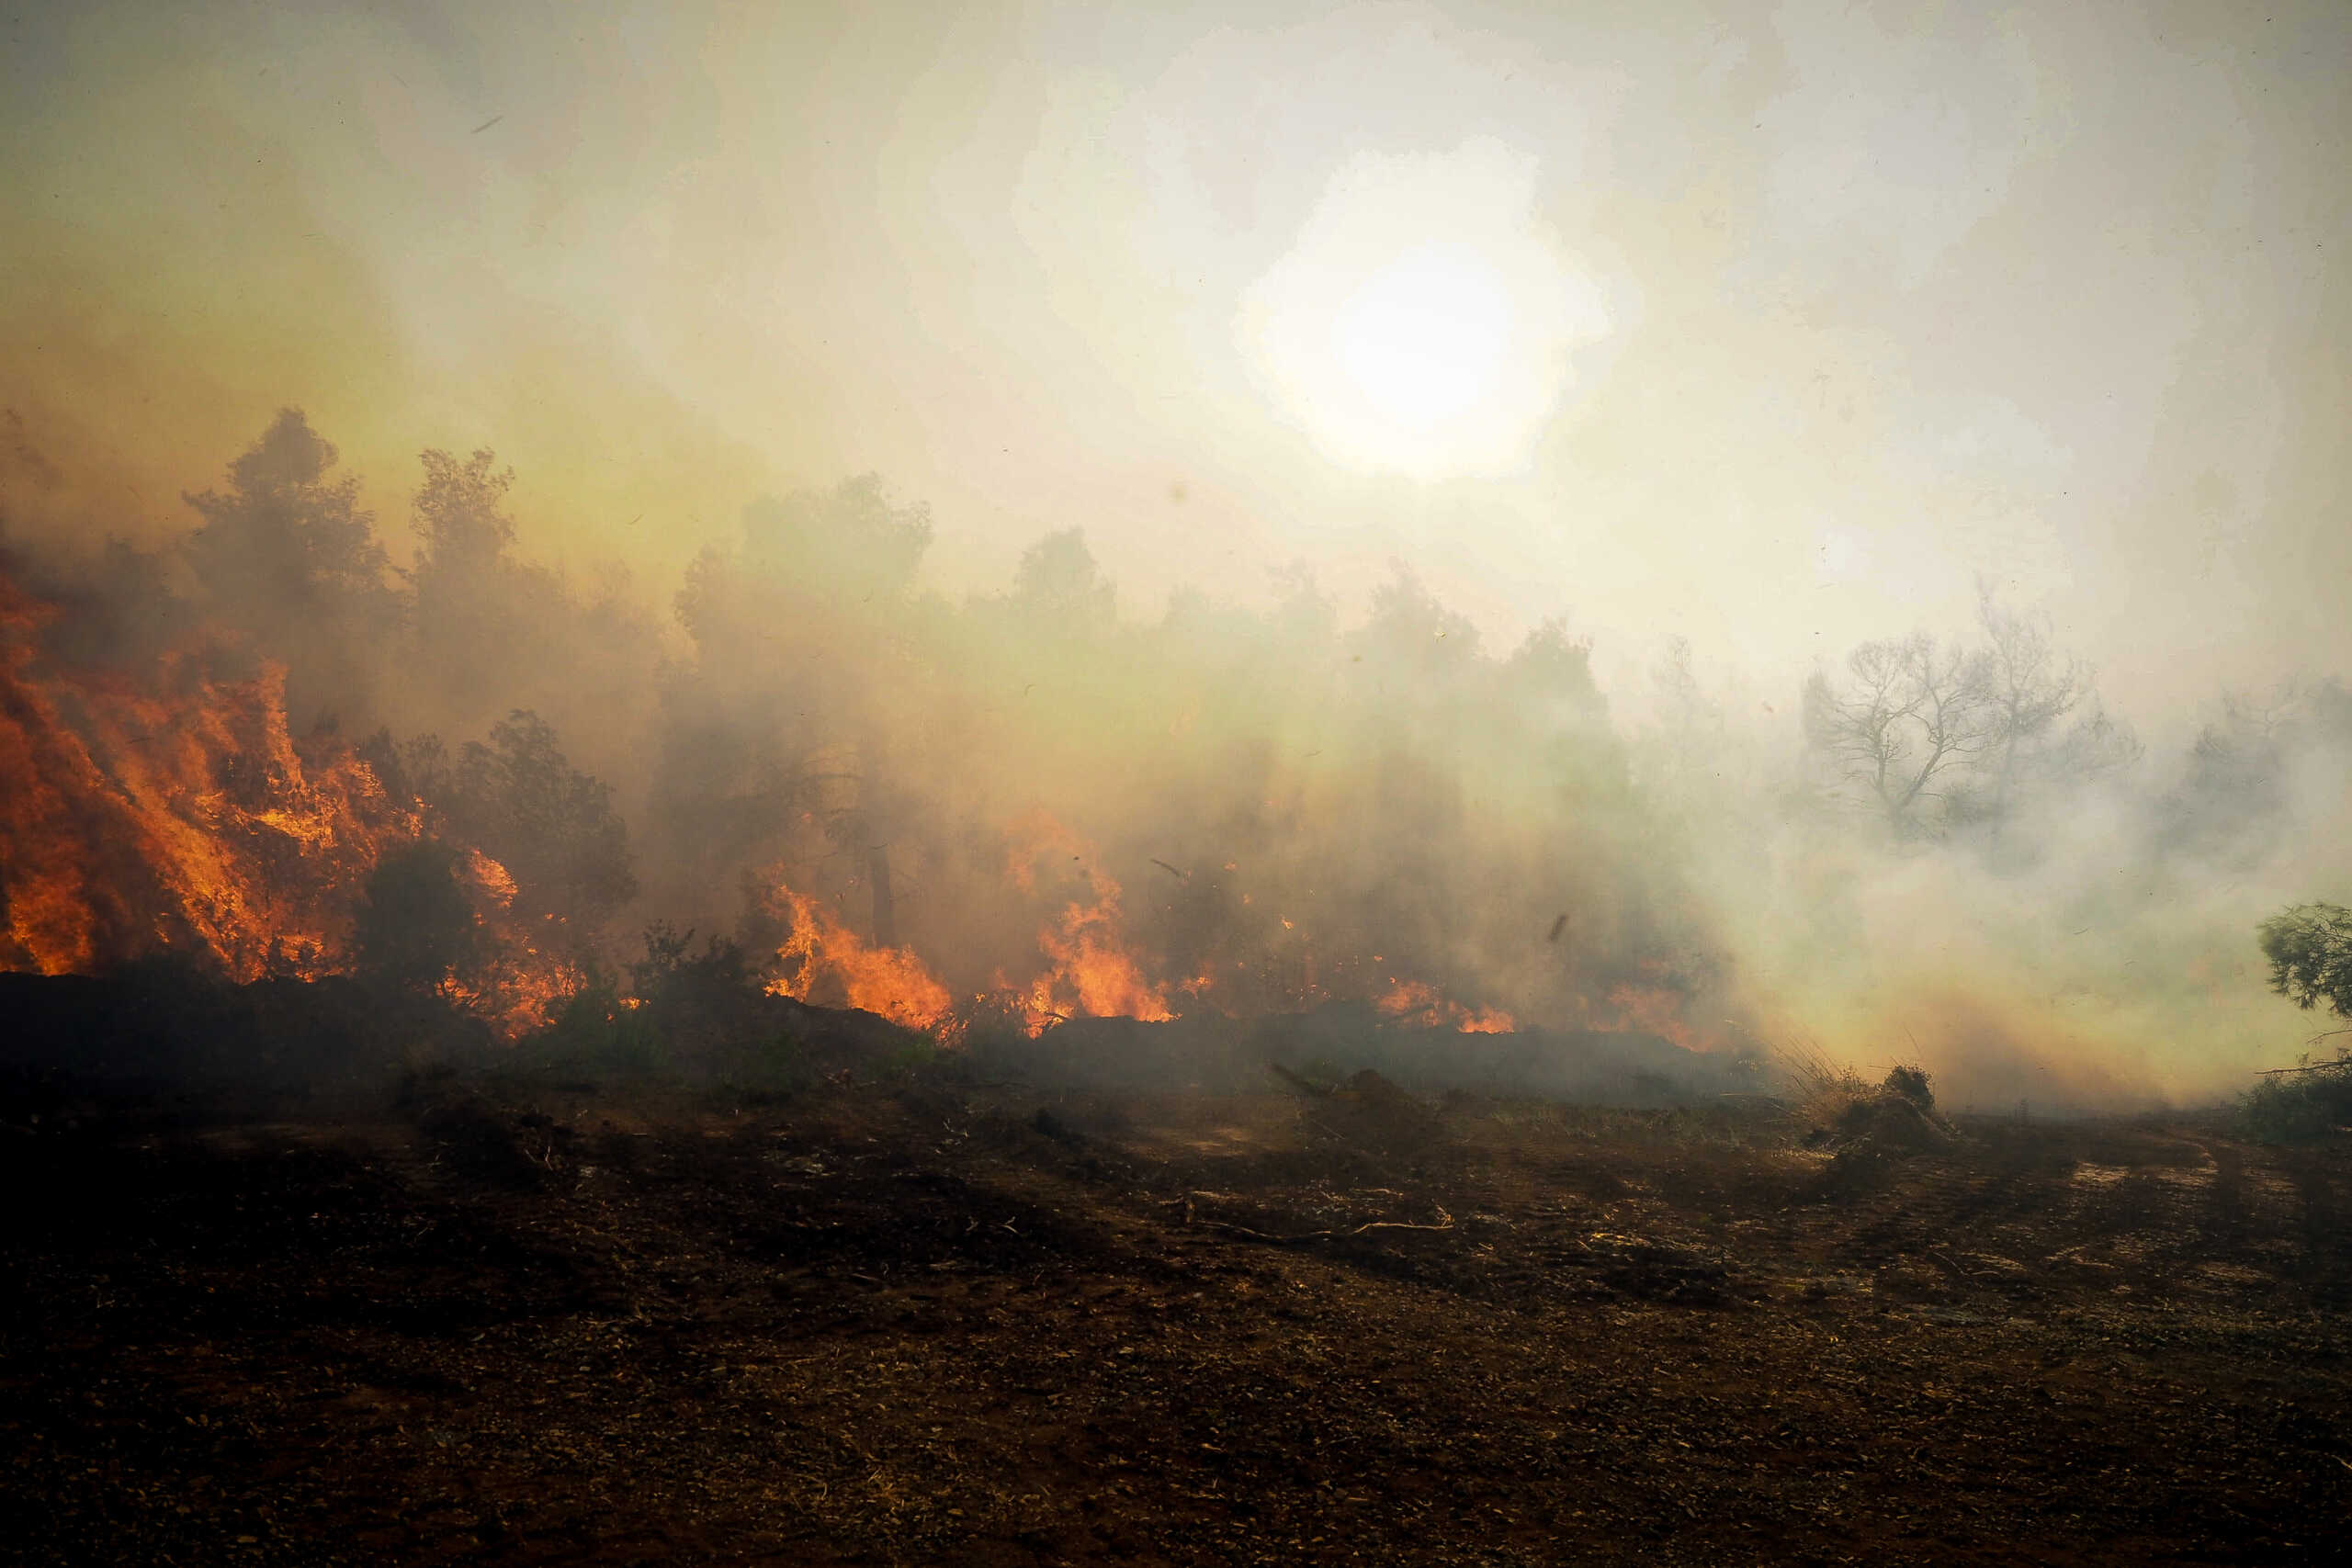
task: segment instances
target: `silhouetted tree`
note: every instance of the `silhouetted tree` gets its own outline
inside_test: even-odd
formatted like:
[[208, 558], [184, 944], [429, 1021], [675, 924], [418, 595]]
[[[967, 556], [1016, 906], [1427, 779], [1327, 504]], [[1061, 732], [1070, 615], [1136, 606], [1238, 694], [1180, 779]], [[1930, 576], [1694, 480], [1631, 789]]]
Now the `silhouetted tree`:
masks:
[[610, 790], [604, 783], [571, 766], [553, 729], [535, 713], [519, 709], [492, 728], [489, 743], [469, 742], [440, 789], [440, 802], [456, 831], [503, 864], [537, 908], [560, 916], [584, 941], [638, 891], [625, 824], [613, 808]]
[[1806, 683], [1804, 712], [1808, 743], [1834, 768], [1839, 788], [1867, 800], [1898, 838], [1935, 835], [1946, 825], [1956, 787], [1997, 741], [1997, 706], [1990, 663], [1984, 655], [1942, 646], [1920, 632], [1907, 638], [1863, 643], [1848, 657], [1848, 682], [1838, 684], [1818, 672]]
[[533, 685], [543, 684], [550, 645], [561, 639], [569, 604], [549, 573], [508, 558], [514, 525], [502, 508], [514, 474], [495, 468], [493, 453], [481, 448], [461, 463], [444, 451], [429, 449], [419, 454], [425, 478], [413, 499], [412, 525], [419, 547], [413, 572], [414, 642], [410, 671], [433, 695], [433, 706], [463, 721], [488, 718]]
[[300, 409], [283, 409], [265, 434], [229, 468], [227, 491], [206, 491], [185, 498], [205, 519], [189, 544], [189, 561], [207, 590], [224, 610], [298, 608], [381, 592], [388, 559], [373, 534], [372, 514], [358, 508], [356, 476], [329, 477], [338, 459], [337, 448], [312, 431]]
[[1528, 635], [1502, 666], [1503, 690], [1532, 716], [1567, 718], [1580, 724], [1606, 723], [1607, 705], [1590, 672], [1590, 643], [1571, 637], [1560, 621], [1547, 620]]
[[924, 677], [916, 646], [929, 629], [913, 582], [933, 530], [925, 506], [893, 504], [878, 478], [867, 474], [833, 488], [763, 500], [745, 510], [736, 548], [707, 547], [692, 564], [675, 603], [677, 618], [695, 644], [695, 661], [675, 673], [663, 691], [665, 740], [654, 785], [656, 820], [669, 846], [700, 872], [775, 854], [792, 835], [811, 826], [835, 847], [864, 848], [890, 831], [881, 773], [888, 718]]
[[514, 536], [514, 525], [501, 508], [514, 479], [512, 468], [496, 469], [494, 453], [482, 447], [461, 463], [444, 451], [429, 448], [419, 455], [426, 476], [413, 502], [413, 526], [420, 541], [419, 578], [444, 571], [479, 577], [502, 564]]
[[311, 429], [301, 410], [283, 409], [261, 439], [229, 467], [227, 488], [185, 497], [204, 520], [187, 542], [187, 556], [214, 617], [246, 633], [260, 651], [289, 666], [288, 701], [297, 723], [310, 723], [327, 711], [368, 706], [376, 671], [401, 621], [401, 606], [389, 581], [387, 557], [374, 535], [372, 515], [359, 507], [357, 478], [334, 475], [338, 451]]
[[934, 535], [929, 511], [923, 503], [893, 504], [878, 475], [868, 474], [846, 480], [829, 491], [803, 491], [780, 499], [766, 498], [747, 508], [742, 520], [743, 558], [755, 572], [783, 571], [820, 594], [859, 604], [907, 593]]
[[474, 908], [458, 880], [459, 852], [447, 844], [427, 840], [400, 848], [384, 855], [366, 881], [356, 919], [356, 953], [360, 972], [402, 991], [419, 995], [436, 991], [450, 980], [468, 981], [482, 961], [486, 951]]
[[1040, 628], [1080, 635], [1106, 630], [1115, 618], [1115, 592], [1087, 545], [1081, 529], [1069, 528], [1046, 535], [1023, 554], [1016, 570], [1011, 603], [1021, 615], [1034, 617]]
[[2138, 758], [2141, 748], [2127, 728], [2106, 714], [2086, 665], [2055, 650], [2046, 620], [2007, 610], [1980, 586], [1979, 626], [1984, 639], [1981, 646], [1940, 645], [1927, 634], [1865, 643], [1849, 653], [1843, 681], [1817, 672], [1805, 687], [1804, 711], [1808, 745], [1832, 775], [1834, 792], [1868, 804], [1898, 839], [1939, 838], [1963, 825], [1987, 827], [1995, 842], [2029, 796], [2082, 785]]
[[2105, 712], [2087, 666], [2054, 649], [2047, 619], [2005, 609], [1981, 583], [1978, 621], [1985, 636], [1984, 671], [1992, 708], [1989, 815], [1997, 822], [2007, 815], [2019, 790], [2036, 786], [2085, 781], [2137, 760], [2142, 750], [2130, 730]]
[[2201, 727], [2178, 782], [2155, 807], [2155, 829], [2161, 849], [2232, 868], [2248, 868], [2270, 857], [2290, 831], [2295, 814], [2291, 774], [2295, 759], [2306, 753], [2315, 739], [2302, 721], [2302, 691], [2290, 683], [2260, 696], [2240, 693], [2224, 694], [2219, 716]]

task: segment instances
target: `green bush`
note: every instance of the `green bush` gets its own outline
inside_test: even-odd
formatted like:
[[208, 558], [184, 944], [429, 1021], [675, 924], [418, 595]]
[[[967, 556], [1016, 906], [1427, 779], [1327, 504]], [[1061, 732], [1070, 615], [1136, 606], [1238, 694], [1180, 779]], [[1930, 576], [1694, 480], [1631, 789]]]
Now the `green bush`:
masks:
[[2324, 1001], [2337, 1015], [2352, 1019], [2352, 910], [2334, 904], [2314, 903], [2290, 908], [2262, 923], [2257, 931], [2260, 947], [2271, 964], [2271, 989], [2308, 1010]]
[[609, 976], [592, 967], [587, 983], [571, 998], [550, 1024], [525, 1043], [520, 1051], [523, 1060], [539, 1068], [628, 1077], [648, 1077], [665, 1074], [673, 1064], [657, 1021], [637, 998], [622, 997]]
[[2352, 1053], [2339, 1049], [2335, 1058], [2267, 1076], [2241, 1099], [2238, 1118], [2242, 1133], [2257, 1142], [2278, 1144], [2316, 1141], [2352, 1129]]

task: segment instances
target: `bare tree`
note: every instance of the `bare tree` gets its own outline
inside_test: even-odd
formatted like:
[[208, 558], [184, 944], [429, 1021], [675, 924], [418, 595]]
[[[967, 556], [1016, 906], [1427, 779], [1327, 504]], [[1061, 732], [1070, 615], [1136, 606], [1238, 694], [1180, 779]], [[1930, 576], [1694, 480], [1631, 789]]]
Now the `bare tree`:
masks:
[[2032, 796], [2077, 786], [2137, 759], [2142, 750], [2128, 728], [2104, 711], [2088, 666], [2056, 649], [2046, 617], [2008, 610], [1979, 581], [1980, 646], [1940, 645], [1926, 634], [1863, 644], [1849, 654], [1844, 681], [1818, 672], [1805, 687], [1804, 710], [1808, 745], [1833, 775], [1832, 792], [1871, 806], [1899, 838], [1939, 838], [1965, 826], [1986, 831], [1987, 846], [2014, 856], [2018, 847], [2004, 843], [2004, 830]]
[[1943, 648], [1923, 632], [1906, 638], [1863, 643], [1848, 657], [1849, 683], [1836, 684], [1824, 673], [1815, 673], [1804, 691], [1804, 716], [1808, 743], [1837, 770], [1839, 789], [1857, 793], [1873, 805], [1897, 836], [1910, 838], [1938, 835], [1951, 818], [1954, 795], [1998, 741], [2002, 713], [1989, 656], [1957, 647]]
[[1988, 584], [1979, 581], [1979, 623], [1987, 642], [1984, 656], [1994, 712], [1993, 744], [1986, 759], [1992, 777], [1989, 810], [1996, 829], [2012, 810], [2018, 792], [2029, 785], [2082, 782], [2137, 760], [2142, 747], [2127, 727], [2108, 715], [2096, 691], [2093, 671], [2078, 660], [2055, 651], [2047, 618], [2008, 610], [1996, 602]]

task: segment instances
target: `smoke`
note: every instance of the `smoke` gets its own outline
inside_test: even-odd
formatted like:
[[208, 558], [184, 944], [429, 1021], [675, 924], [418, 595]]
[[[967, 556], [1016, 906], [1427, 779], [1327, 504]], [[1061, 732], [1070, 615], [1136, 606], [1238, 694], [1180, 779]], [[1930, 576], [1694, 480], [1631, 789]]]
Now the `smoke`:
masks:
[[[1416, 985], [1532, 1022], [1639, 1023], [1703, 1043], [1817, 1034], [1853, 1058], [1930, 1057], [1964, 1100], [2196, 1095], [2290, 1054], [2308, 1025], [2263, 991], [2247, 931], [2278, 904], [2344, 895], [2342, 758], [2324, 683], [2266, 695], [2281, 674], [2350, 668], [2344, 499], [2344, 7], [2101, 6], [2064, 13], [1792, 4], [1616, 13], [1461, 4], [1115, 11], [1028, 6], [910, 20], [887, 6], [579, 8], [564, 23], [459, 6], [166, 7], [119, 0], [28, 12], [1, 63], [0, 502], [33, 614], [8, 648], [103, 791], [165, 843], [338, 818], [250, 774], [235, 814], [206, 816], [229, 750], [415, 784], [446, 830], [502, 839], [525, 914], [625, 959], [644, 919], [777, 940], [785, 886], [871, 943], [877, 868], [891, 880], [891, 931], [957, 996], [999, 986], [1072, 1008], [1114, 952], [1135, 964], [1137, 1006], [1259, 1009]], [[2047, 625], [2144, 750], [2071, 783], [2021, 766], [1903, 824], [1864, 802], [1800, 727], [1804, 677], [1869, 641], [1967, 647], [1979, 578]], [[589, 784], [624, 828], [634, 903], [589, 899], [563, 837], [596, 821]], [[148, 701], [239, 707], [174, 768], [140, 771]], [[1446, 324], [1498, 330], [1538, 353], [1518, 399]], [[124, 940], [220, 928], [195, 889], [163, 927], [123, 914]], [[1433, 455], [1405, 426], [1478, 407]], [[1674, 683], [1642, 673], [1671, 634], [1692, 647]], [[282, 670], [284, 744], [254, 716]], [[324, 902], [286, 929], [330, 942]]]
[[[1351, 628], [1307, 578], [1292, 576], [1272, 608], [1252, 611], [1185, 593], [1150, 622], [1120, 615], [1116, 593], [1077, 532], [1049, 534], [1025, 553], [1008, 590], [952, 601], [916, 585], [929, 520], [868, 479], [750, 509], [739, 542], [697, 559], [678, 604], [692, 648], [664, 676], [661, 744], [645, 818], [650, 884], [678, 901], [704, 898], [766, 865], [850, 908], [870, 903], [868, 845], [888, 846], [898, 931], [962, 992], [1025, 982], [1067, 910], [1094, 910], [1136, 947], [1156, 985], [1238, 1013], [1377, 993], [1410, 980], [1557, 1024], [1615, 1022], [1614, 990], [1705, 989], [1715, 965], [1701, 908], [1648, 858], [1648, 828], [1580, 645], [1548, 626], [1500, 658], [1408, 574], [1392, 580]], [[1556, 918], [1573, 910], [1575, 942], [1549, 940]]]
[[[620, 576], [584, 584], [518, 557], [505, 507], [515, 479], [490, 454], [425, 453], [407, 507], [412, 564], [399, 570], [334, 446], [288, 409], [190, 505], [196, 525], [168, 546], [14, 555], [9, 574], [40, 607], [12, 621], [28, 690], [109, 681], [162, 714], [186, 700], [243, 715], [180, 787], [201, 790], [256, 757], [342, 790], [377, 828], [411, 800], [478, 859], [509, 935], [612, 969], [649, 922], [735, 936], [792, 994], [936, 1019], [960, 997], [1012, 996], [1036, 1017], [1275, 1013], [1351, 1000], [1429, 1022], [1654, 1032], [1701, 1048], [1815, 1042], [1851, 1060], [1924, 1064], [1953, 1103], [2067, 1110], [2207, 1095], [2275, 1049], [2280, 1008], [2262, 992], [2250, 931], [2262, 914], [2341, 884], [2352, 700], [2327, 680], [2224, 702], [2190, 744], [2147, 751], [2113, 723], [2048, 624], [1985, 599], [1973, 643], [1891, 637], [1768, 712], [1708, 685], [1676, 645], [1613, 720], [1584, 642], [1552, 624], [1500, 652], [1402, 568], [1351, 617], [1301, 569], [1284, 573], [1263, 609], [1181, 592], [1156, 617], [1132, 615], [1077, 530], [1044, 535], [1001, 591], [952, 597], [926, 585], [932, 516], [872, 477], [756, 502], [684, 571], [664, 617]], [[77, 872], [95, 920], [136, 924], [137, 876]], [[1856, 733], [1927, 784], [1871, 790]], [[286, 925], [224, 938], [247, 969]], [[336, 873], [364, 935], [358, 868]], [[12, 863], [11, 909], [29, 908], [21, 856]], [[85, 940], [79, 963], [137, 944]], [[101, 745], [79, 767], [121, 771]], [[58, 728], [94, 723], [85, 696]]]
[[[1841, 758], [1782, 715], [1743, 719], [1707, 693], [1680, 649], [1651, 673], [1634, 750], [1642, 780], [1679, 828], [1769, 1035], [1815, 1043], [1873, 1069], [1915, 1061], [1935, 1072], [1945, 1102], [1984, 1108], [2134, 1107], [2209, 1098], [2242, 1085], [2247, 1072], [2290, 1059], [2311, 1026], [2268, 990], [2253, 928], [2281, 906], [2352, 888], [2352, 857], [2345, 850], [2352, 736], [2342, 684], [2326, 678], [2218, 700], [2188, 735], [2141, 750], [2098, 709], [2094, 678], [2077, 666], [2075, 720], [2058, 726], [2004, 804], [1992, 796], [2005, 760], [1996, 747], [1980, 748], [1946, 779], [1943, 810], [1889, 820], [1881, 797], [1850, 789]], [[1861, 682], [1840, 670], [1815, 677], [1850, 696]], [[1987, 604], [1982, 637], [2013, 616]]]
[[1697, 1042], [1718, 1039], [1732, 964], [1634, 782], [1580, 642], [1548, 626], [1502, 655], [1401, 570], [1352, 626], [1303, 573], [1264, 611], [1182, 594], [1155, 620], [1122, 616], [1114, 590], [1075, 530], [1040, 538], [1003, 592], [951, 599], [921, 585], [930, 518], [870, 478], [748, 507], [734, 543], [704, 551], [674, 596], [675, 640], [658, 637], [649, 609], [515, 558], [503, 507], [513, 478], [485, 451], [463, 460], [428, 450], [410, 508], [414, 565], [397, 571], [333, 446], [289, 409], [191, 505], [198, 525], [155, 554], [119, 545], [38, 633], [40, 667], [72, 670], [130, 623], [184, 626], [216, 680], [283, 682], [283, 727], [329, 750], [340, 733], [391, 798], [424, 800], [449, 833], [492, 855], [534, 909], [584, 943], [628, 941], [615, 913], [735, 933], [781, 957], [813, 917], [920, 955], [955, 994], [1025, 993], [1042, 1012], [1165, 1017], [1190, 1008], [1245, 1015], [1391, 996], [1566, 1028], [1657, 1027]]

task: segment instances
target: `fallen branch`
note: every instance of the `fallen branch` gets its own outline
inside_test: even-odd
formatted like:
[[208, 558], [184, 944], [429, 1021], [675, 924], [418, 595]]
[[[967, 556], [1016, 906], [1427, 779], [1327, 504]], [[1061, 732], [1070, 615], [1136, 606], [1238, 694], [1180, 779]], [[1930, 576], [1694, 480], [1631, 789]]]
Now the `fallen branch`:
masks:
[[1976, 1273], [1967, 1269], [1939, 1248], [1930, 1247], [1926, 1249], [1924, 1255], [1958, 1279], [1970, 1281], [1977, 1277]]
[[1193, 1218], [1188, 1206], [1186, 1221], [1193, 1226], [1270, 1245], [1285, 1246], [1337, 1237], [1360, 1235], [1375, 1231], [1451, 1232], [1456, 1226], [1453, 1216], [1441, 1206], [1437, 1208], [1442, 1221], [1434, 1224], [1375, 1220], [1346, 1230], [1331, 1227], [1287, 1235], [1280, 1235], [1226, 1222]]
[[1454, 1229], [1453, 1216], [1438, 1205], [1437, 1211], [1441, 1217], [1441, 1223], [1434, 1224], [1413, 1224], [1398, 1222], [1374, 1221], [1357, 1227], [1349, 1235], [1359, 1235], [1374, 1230], [1405, 1230], [1436, 1232]]

